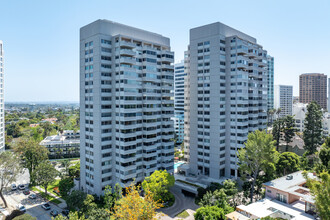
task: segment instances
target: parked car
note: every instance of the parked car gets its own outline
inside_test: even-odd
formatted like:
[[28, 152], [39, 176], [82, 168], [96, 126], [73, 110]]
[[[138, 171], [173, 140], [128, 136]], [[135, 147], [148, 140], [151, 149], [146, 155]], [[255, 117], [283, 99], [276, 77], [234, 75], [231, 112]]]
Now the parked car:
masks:
[[43, 208], [46, 210], [50, 210], [51, 206], [47, 203], [45, 203], [42, 205], [42, 209]]
[[17, 188], [16, 184], [12, 184], [11, 187], [12, 192], [13, 191], [17, 190]]
[[27, 197], [31, 199], [36, 199], [36, 194], [31, 194]]
[[17, 209], [23, 212], [26, 212], [26, 208], [21, 204], [18, 204], [16, 207]]
[[65, 209], [62, 211], [62, 215], [67, 216], [69, 215], [69, 210], [68, 209]]
[[26, 188], [24, 184], [21, 184], [18, 186], [19, 190], [25, 190], [25, 188]]
[[24, 195], [29, 195], [30, 193], [29, 189], [25, 189], [23, 192]]
[[51, 216], [56, 217], [58, 215], [58, 211], [54, 210], [53, 209], [50, 213], [50, 215], [53, 215]]

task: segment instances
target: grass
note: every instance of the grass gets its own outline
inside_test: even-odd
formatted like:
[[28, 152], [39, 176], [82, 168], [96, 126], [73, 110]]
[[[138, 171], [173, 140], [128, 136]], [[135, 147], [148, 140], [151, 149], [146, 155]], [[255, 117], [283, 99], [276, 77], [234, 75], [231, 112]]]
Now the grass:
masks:
[[37, 192], [38, 192], [39, 195], [45, 199], [49, 200], [51, 202], [56, 204], [60, 204], [61, 202], [61, 201], [55, 198], [48, 194], [46, 196], [45, 192], [44, 192], [40, 190], [35, 187], [31, 187], [31, 190]]
[[47, 187], [47, 191], [52, 192], [53, 192], [54, 187], [58, 187], [59, 185], [60, 179], [56, 179], [56, 181], [51, 184]]
[[202, 186], [200, 186], [195, 184], [192, 184], [192, 183], [181, 180], [177, 180], [175, 181], [181, 182], [185, 184], [193, 186], [198, 188]]
[[189, 213], [185, 210], [183, 211], [176, 216], [176, 217], [183, 218], [187, 218], [189, 215]]

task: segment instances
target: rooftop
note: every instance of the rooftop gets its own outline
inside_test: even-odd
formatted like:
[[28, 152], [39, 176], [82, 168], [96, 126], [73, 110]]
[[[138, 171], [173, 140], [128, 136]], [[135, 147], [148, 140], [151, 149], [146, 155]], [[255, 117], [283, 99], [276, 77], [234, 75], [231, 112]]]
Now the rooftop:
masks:
[[246, 206], [245, 205], [241, 205], [237, 206], [237, 210], [240, 212], [246, 212], [255, 216], [259, 218], [262, 218], [267, 216], [276, 217], [286, 217], [286, 219], [307, 220], [313, 219], [315, 218], [311, 215], [308, 214], [304, 212], [305, 206], [304, 202], [300, 201], [299, 200], [291, 204], [288, 204], [280, 202], [276, 200], [264, 199], [263, 199], [256, 202]]
[[[303, 171], [297, 171], [297, 172], [290, 174], [291, 175], [281, 177], [263, 184], [265, 186], [273, 187], [273, 188], [296, 195], [300, 197], [304, 200], [313, 203], [315, 202], [309, 192], [309, 189], [303, 186], [306, 182], [306, 180], [302, 174]], [[312, 174], [314, 173], [308, 173], [308, 177], [314, 179], [317, 177]]]

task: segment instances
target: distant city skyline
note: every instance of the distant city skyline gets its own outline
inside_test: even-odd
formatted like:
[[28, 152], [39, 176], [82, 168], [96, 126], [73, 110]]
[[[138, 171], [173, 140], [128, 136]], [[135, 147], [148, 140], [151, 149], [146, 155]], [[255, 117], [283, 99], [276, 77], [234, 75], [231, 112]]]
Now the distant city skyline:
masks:
[[[173, 2], [165, 5], [160, 3], [150, 4], [141, 4], [141, 2], [132, 2], [123, 8], [122, 2], [96, 1], [92, 4], [87, 1], [58, 1], [48, 2], [38, 0], [26, 2], [9, 1], [1, 3], [0, 26], [0, 39], [4, 42], [5, 64], [5, 102], [55, 102], [64, 101], [75, 102], [79, 101], [79, 27], [98, 19], [107, 19], [164, 35], [170, 37], [172, 49], [175, 53], [175, 62], [181, 61], [188, 44], [189, 29], [219, 21], [257, 38], [260, 44], [264, 46], [274, 58], [274, 66], [275, 84], [293, 85], [293, 96], [299, 96], [299, 75], [308, 72], [317, 72], [329, 75], [330, 69], [327, 52], [330, 48], [330, 44], [326, 43], [330, 36], [330, 32], [328, 28], [330, 2], [325, 0], [316, 2], [306, 1], [256, 1], [252, 2], [242, 1], [231, 2], [223, 1], [188, 1]], [[164, 11], [171, 11], [165, 17]]]

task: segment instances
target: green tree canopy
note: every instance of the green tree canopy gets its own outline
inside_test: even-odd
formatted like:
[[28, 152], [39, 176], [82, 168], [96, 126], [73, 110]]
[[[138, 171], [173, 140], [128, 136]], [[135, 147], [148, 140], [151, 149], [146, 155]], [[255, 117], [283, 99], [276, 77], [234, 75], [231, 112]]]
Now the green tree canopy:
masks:
[[273, 169], [275, 172], [275, 166], [277, 159], [277, 153], [274, 146], [275, 140], [274, 142], [271, 134], [268, 134], [264, 131], [255, 130], [257, 131], [249, 133], [247, 142], [245, 144], [245, 148], [240, 149], [238, 154], [240, 166], [239, 170], [240, 170], [243, 179], [249, 178], [252, 182], [250, 192], [250, 199], [253, 203], [253, 197], [255, 188], [255, 184], [257, 179], [262, 173], [266, 173], [266, 169]]
[[[284, 140], [285, 141], [287, 146], [291, 142], [293, 137], [294, 137], [296, 129], [295, 126], [295, 120], [293, 116], [289, 115], [284, 118], [283, 126]], [[288, 151], [288, 146], [287, 149]]]
[[84, 192], [76, 190], [73, 190], [69, 196], [67, 196], [66, 202], [68, 207], [71, 209], [78, 211], [82, 209], [84, 205], [84, 202], [86, 198], [87, 194]]
[[304, 175], [307, 180], [307, 185], [309, 188], [311, 193], [314, 197], [316, 208], [318, 213], [322, 220], [323, 219], [329, 219], [330, 213], [330, 174], [327, 172], [322, 172], [320, 175], [320, 180], [311, 179], [307, 177], [307, 172], [304, 172]]
[[65, 179], [61, 179], [59, 183], [59, 190], [62, 196], [66, 197], [70, 191], [74, 186], [74, 182], [72, 178], [63, 178]]
[[44, 187], [45, 191], [46, 195], [47, 193], [47, 189], [48, 185], [54, 182], [59, 173], [58, 172], [49, 161], [43, 161], [36, 167], [31, 176], [33, 176], [34, 179], [37, 185]]
[[304, 125], [303, 138], [305, 146], [304, 147], [308, 154], [313, 154], [317, 151], [317, 147], [319, 147], [322, 142], [322, 113], [321, 108], [317, 103], [313, 101], [307, 107], [307, 111]]
[[276, 170], [278, 174], [283, 176], [288, 174], [299, 170], [300, 160], [299, 156], [296, 154], [292, 152], [283, 152], [283, 153], [279, 155], [279, 158], [276, 164]]
[[80, 162], [79, 162], [74, 165], [69, 167], [69, 176], [73, 178], [79, 178], [80, 176]]
[[194, 213], [195, 220], [224, 220], [226, 219], [225, 215], [226, 215], [223, 209], [219, 207], [215, 206], [205, 206], [207, 207], [202, 207], [197, 209], [195, 215]]
[[174, 176], [170, 175], [166, 170], [156, 170], [153, 174], [148, 177], [146, 177], [142, 184], [143, 189], [151, 191], [151, 193], [153, 193], [154, 198], [156, 201], [161, 200], [166, 202], [167, 200], [169, 189], [172, 185], [173, 186], [175, 181]]
[[[31, 139], [27, 140], [28, 139], [23, 139], [19, 141], [14, 149], [15, 153], [16, 151], [18, 155], [20, 155], [23, 162], [23, 166], [29, 170], [30, 175], [31, 175], [37, 166], [42, 162], [48, 159], [48, 152], [47, 148], [38, 144], [38, 143]], [[32, 176], [31, 178], [31, 182], [34, 183], [34, 180]]]
[[328, 137], [325, 142], [321, 147], [319, 154], [319, 158], [323, 166], [322, 170], [323, 169], [324, 169], [328, 171], [329, 173], [330, 169], [330, 137]]

